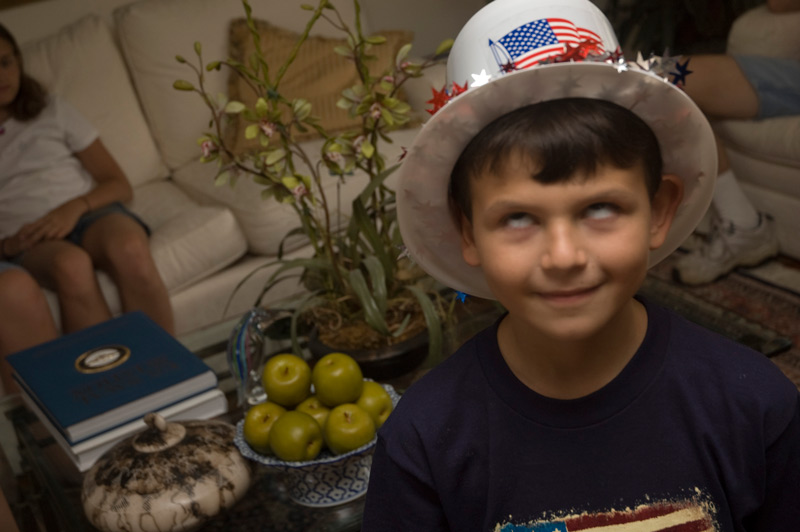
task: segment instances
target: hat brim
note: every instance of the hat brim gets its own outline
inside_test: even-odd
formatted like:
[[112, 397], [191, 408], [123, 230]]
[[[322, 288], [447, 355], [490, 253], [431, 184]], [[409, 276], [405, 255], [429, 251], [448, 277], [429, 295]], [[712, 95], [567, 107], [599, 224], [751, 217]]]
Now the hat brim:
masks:
[[420, 130], [399, 171], [397, 186], [398, 221], [405, 245], [412, 259], [434, 278], [447, 286], [473, 296], [493, 299], [481, 269], [464, 263], [461, 252], [461, 234], [448, 209], [448, 186], [452, 168], [465, 147], [476, 134], [493, 120], [517, 108], [544, 101], [570, 97], [596, 98], [613, 102], [631, 110], [649, 125], [658, 139], [664, 163], [664, 173], [677, 175], [684, 183], [684, 195], [664, 244], [650, 253], [650, 267], [671, 253], [692, 233], [708, 208], [712, 198], [717, 169], [717, 156], [715, 138], [707, 119], [693, 101], [680, 89], [651, 73], [623, 68], [613, 64], [583, 62], [550, 64], [507, 74], [482, 86], [473, 88], [454, 98], [438, 111]]

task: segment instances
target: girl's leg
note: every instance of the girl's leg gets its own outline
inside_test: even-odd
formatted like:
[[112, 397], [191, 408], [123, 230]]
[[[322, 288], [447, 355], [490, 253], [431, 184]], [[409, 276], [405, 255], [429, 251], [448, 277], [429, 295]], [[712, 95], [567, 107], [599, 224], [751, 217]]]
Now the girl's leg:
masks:
[[171, 305], [167, 291], [151, 255], [148, 238], [143, 228], [134, 220], [124, 214], [114, 213], [105, 216], [95, 221], [86, 230], [83, 237], [82, 246], [90, 255], [96, 267], [109, 273], [118, 287], [124, 311], [141, 310], [167, 331], [174, 333], [174, 323]]
[[55, 291], [58, 295], [62, 322], [62, 328], [65, 333], [73, 332], [104, 321], [111, 317], [111, 313], [99, 286], [91, 258], [85, 250], [65, 240], [46, 241], [36, 245], [25, 253], [22, 264], [36, 279], [41, 285]]
[[56, 338], [58, 333], [43, 292], [37, 282], [24, 270], [16, 268], [0, 272], [0, 376], [5, 393], [18, 392], [18, 387], [11, 377], [11, 367], [5, 360], [6, 356], [13, 353]]

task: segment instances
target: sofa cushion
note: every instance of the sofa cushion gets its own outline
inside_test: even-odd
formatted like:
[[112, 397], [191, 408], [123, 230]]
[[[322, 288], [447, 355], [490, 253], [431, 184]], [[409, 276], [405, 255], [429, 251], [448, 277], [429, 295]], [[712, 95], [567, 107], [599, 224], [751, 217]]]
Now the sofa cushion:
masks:
[[[195, 162], [175, 172], [173, 178], [178, 185], [198, 201], [221, 203], [230, 207], [246, 236], [249, 250], [253, 253], [272, 256], [276, 255], [287, 232], [299, 226], [298, 216], [291, 205], [281, 204], [272, 198], [261, 199], [262, 187], [244, 175], [232, 186], [214, 186], [214, 177], [217, 171], [216, 164]], [[340, 208], [332, 212], [332, 219], [347, 223], [352, 201], [363, 189], [366, 183], [365, 173], [359, 172], [354, 175], [345, 177], [344, 184], [339, 185], [339, 180], [332, 176], [325, 180], [324, 187], [330, 205], [336, 206], [338, 197]], [[410, 147], [419, 129], [394, 130], [390, 135], [394, 142], [380, 145], [388, 166], [398, 161], [403, 149]], [[301, 144], [313, 160], [319, 159], [322, 139], [312, 139]], [[303, 237], [295, 237], [286, 242], [282, 251], [287, 252], [298, 248], [306, 243]], [[298, 172], [308, 171], [298, 159]], [[390, 187], [394, 182], [395, 174], [386, 179]]]
[[161, 161], [138, 102], [123, 62], [107, 24], [98, 17], [91, 15], [65, 27], [56, 34], [38, 41], [26, 44], [22, 48], [26, 71], [41, 82], [51, 91], [59, 94], [81, 112], [100, 131], [101, 139], [134, 186], [167, 175], [167, 170]]
[[198, 205], [170, 181], [161, 181], [146, 184], [136, 189], [134, 199], [130, 206], [152, 229], [151, 249], [154, 260], [169, 292], [174, 293], [230, 265], [246, 252], [247, 243], [230, 210], [222, 206]]
[[[199, 157], [196, 139], [207, 130], [210, 112], [198, 95], [175, 91], [171, 86], [177, 78], [196, 82], [191, 68], [175, 61], [175, 55], [181, 55], [191, 62], [197, 63], [193, 47], [196, 41], [201, 43], [205, 62], [226, 59], [228, 54], [228, 29], [231, 21], [244, 15], [241, 0], [140, 0], [118, 9], [114, 13], [121, 49], [128, 65], [154, 138], [168, 167], [174, 170]], [[309, 17], [309, 12], [300, 8], [301, 2], [294, 0], [262, 0], [253, 3], [253, 15], [292, 31], [302, 31]], [[205, 74], [205, 87], [210, 94], [226, 93], [228, 72], [223, 70]], [[333, 36], [339, 32], [328, 23], [322, 22], [315, 27], [315, 34]], [[338, 6], [345, 20], [353, 20], [354, 8], [351, 2], [341, 2]]]
[[[319, 125], [331, 135], [357, 126], [362, 122], [359, 118], [351, 118], [347, 112], [336, 105], [344, 90], [359, 83], [359, 77], [352, 61], [335, 52], [335, 48], [348, 46], [346, 39], [315, 36], [307, 39], [298, 50], [293, 61], [282, 78], [278, 89], [282, 96], [291, 101], [297, 98], [304, 98], [311, 103], [313, 116], [319, 117]], [[290, 56], [300, 37], [298, 33], [281, 28], [261, 20], [255, 20], [255, 27], [259, 35], [260, 47], [273, 79]], [[413, 40], [413, 33], [408, 31], [386, 31], [379, 33], [388, 40], [383, 44], [373, 46], [369, 53], [375, 57], [367, 66], [374, 77], [392, 68], [397, 53], [403, 45]], [[246, 19], [238, 19], [232, 22], [230, 29], [230, 58], [248, 66], [257, 49]], [[236, 154], [261, 147], [258, 139], [245, 139], [245, 128], [251, 123], [237, 115], [231, 123], [229, 134], [229, 145]], [[250, 109], [255, 106], [257, 95], [250, 82], [232, 70], [230, 77], [228, 95], [230, 99], [244, 102]], [[312, 128], [306, 133], [296, 133], [295, 138], [300, 141], [320, 137]]]
[[724, 140], [726, 144], [748, 153], [751, 156], [769, 162], [800, 168], [800, 116], [786, 116], [754, 121], [738, 120], [726, 120], [714, 124], [714, 128]]

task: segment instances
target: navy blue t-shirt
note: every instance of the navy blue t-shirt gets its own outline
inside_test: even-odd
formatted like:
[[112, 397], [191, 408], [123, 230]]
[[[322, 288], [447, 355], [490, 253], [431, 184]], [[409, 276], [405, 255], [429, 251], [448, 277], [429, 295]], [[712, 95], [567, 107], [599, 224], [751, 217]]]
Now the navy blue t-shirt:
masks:
[[537, 394], [516, 378], [506, 364], [497, 345], [497, 323], [474, 337], [453, 355], [410, 387], [379, 433], [367, 496], [363, 532], [429, 530], [520, 532], [604, 532], [610, 524], [626, 525], [634, 532], [800, 532], [800, 408], [797, 389], [765, 356], [695, 325], [666, 310], [645, 302], [649, 326], [641, 347], [619, 375], [600, 390], [576, 400], [556, 400]]

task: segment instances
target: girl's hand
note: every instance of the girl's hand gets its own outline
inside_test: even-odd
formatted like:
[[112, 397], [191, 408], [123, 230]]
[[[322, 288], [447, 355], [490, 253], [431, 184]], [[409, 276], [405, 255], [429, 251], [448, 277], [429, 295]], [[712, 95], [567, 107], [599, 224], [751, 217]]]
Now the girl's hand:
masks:
[[21, 251], [27, 249], [40, 241], [63, 239], [73, 230], [80, 217], [87, 212], [87, 204], [80, 198], [76, 198], [57, 207], [41, 218], [22, 227], [17, 234], [18, 243], [22, 247]]

